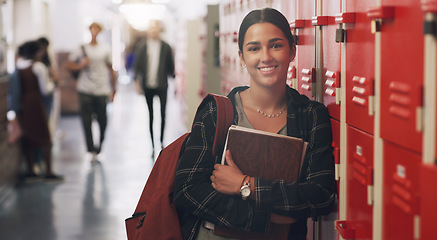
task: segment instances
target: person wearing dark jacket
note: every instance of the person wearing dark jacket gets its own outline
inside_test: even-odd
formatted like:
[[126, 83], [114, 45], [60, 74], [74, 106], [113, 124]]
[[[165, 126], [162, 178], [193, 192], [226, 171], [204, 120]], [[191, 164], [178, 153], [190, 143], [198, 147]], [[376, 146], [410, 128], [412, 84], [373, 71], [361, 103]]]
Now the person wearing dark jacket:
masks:
[[183, 239], [236, 239], [219, 235], [213, 230], [218, 226], [249, 232], [267, 233], [272, 224], [290, 224], [287, 239], [305, 240], [307, 235], [306, 218], [329, 214], [335, 199], [334, 161], [332, 149], [332, 136], [329, 113], [323, 104], [311, 100], [286, 85], [287, 73], [290, 62], [294, 60], [296, 50], [295, 43], [286, 18], [275, 9], [266, 8], [252, 11], [244, 18], [240, 27], [238, 40], [240, 61], [250, 75], [250, 86], [235, 87], [228, 95], [234, 106], [234, 124], [241, 126], [289, 136], [301, 138], [308, 143], [300, 175], [298, 181], [286, 182], [281, 179], [270, 181], [257, 176], [245, 176], [232, 160], [232, 152], [226, 151], [225, 155], [228, 165], [220, 165], [221, 160], [212, 158], [212, 149], [217, 121], [217, 110], [215, 102], [211, 102], [198, 111], [177, 168], [174, 189], [174, 200], [181, 224]]
[[142, 46], [137, 54], [134, 69], [134, 75], [137, 91], [144, 94], [145, 96], [149, 112], [149, 126], [153, 149], [152, 156], [154, 156], [154, 145], [153, 122], [154, 118], [153, 109], [153, 100], [154, 96], [158, 96], [160, 101], [161, 113], [161, 127], [160, 136], [161, 148], [163, 148], [163, 142], [165, 123], [165, 115], [167, 98], [168, 80], [168, 76], [175, 77], [175, 70], [173, 54], [172, 50], [169, 44], [160, 39], [161, 25], [159, 21], [153, 19], [150, 23], [147, 33], [147, 37], [146, 41]]

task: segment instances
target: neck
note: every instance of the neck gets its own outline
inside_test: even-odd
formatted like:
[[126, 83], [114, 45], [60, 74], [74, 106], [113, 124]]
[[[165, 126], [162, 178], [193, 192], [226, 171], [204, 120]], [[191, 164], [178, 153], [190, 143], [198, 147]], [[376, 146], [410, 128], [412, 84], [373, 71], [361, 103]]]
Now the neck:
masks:
[[286, 96], [286, 90], [285, 85], [283, 87], [272, 89], [260, 88], [256, 86], [252, 86], [248, 89], [247, 96], [248, 100], [253, 106], [253, 107], [261, 109], [265, 112], [275, 112], [279, 110], [282, 110], [287, 103]]
[[97, 44], [97, 40], [96, 37], [93, 37], [91, 40], [90, 44], [92, 45], [96, 45]]

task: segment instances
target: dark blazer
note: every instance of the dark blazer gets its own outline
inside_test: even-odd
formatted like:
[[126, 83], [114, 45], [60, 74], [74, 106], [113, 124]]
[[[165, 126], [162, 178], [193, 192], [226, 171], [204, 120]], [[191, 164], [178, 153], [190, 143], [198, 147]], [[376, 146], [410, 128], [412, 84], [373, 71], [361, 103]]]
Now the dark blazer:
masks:
[[[172, 50], [169, 44], [161, 40], [161, 46], [159, 62], [157, 75], [158, 83], [158, 89], [166, 89], [168, 86], [168, 76], [175, 77], [175, 71], [173, 55]], [[134, 67], [135, 79], [139, 79], [141, 82], [141, 86], [146, 90], [146, 84], [145, 86], [147, 75], [147, 59], [148, 61], [147, 52], [147, 43], [144, 43], [137, 53], [137, 55]]]

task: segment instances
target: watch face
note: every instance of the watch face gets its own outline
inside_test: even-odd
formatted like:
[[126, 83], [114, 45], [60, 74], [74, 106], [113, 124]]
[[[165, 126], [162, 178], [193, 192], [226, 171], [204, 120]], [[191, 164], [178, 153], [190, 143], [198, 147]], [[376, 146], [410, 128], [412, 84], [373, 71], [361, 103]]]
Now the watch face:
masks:
[[251, 192], [249, 187], [247, 185], [245, 188], [244, 186], [241, 190], [241, 194], [243, 197], [247, 197], [249, 196]]

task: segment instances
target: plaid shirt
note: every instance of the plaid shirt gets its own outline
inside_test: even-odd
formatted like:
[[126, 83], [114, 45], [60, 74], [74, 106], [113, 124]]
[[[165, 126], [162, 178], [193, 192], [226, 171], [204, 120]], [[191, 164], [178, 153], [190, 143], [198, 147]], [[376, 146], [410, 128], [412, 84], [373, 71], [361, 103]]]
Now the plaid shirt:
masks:
[[[227, 195], [217, 192], [211, 185], [210, 177], [214, 168], [214, 164], [219, 163], [220, 159], [214, 160], [212, 154], [212, 150], [217, 118], [217, 111], [215, 102], [211, 102], [197, 112], [191, 131], [177, 169], [175, 183], [174, 198], [181, 222], [181, 226], [184, 239], [194, 239], [203, 220], [219, 225], [257, 232], [267, 232], [269, 225], [271, 212], [299, 219], [292, 227], [290, 239], [306, 234], [306, 218], [329, 213], [335, 199], [334, 162], [332, 151], [332, 137], [329, 114], [326, 107], [321, 103], [309, 100], [306, 96], [300, 94], [295, 90], [287, 87], [287, 97], [289, 102], [287, 112], [287, 135], [304, 139], [308, 144], [300, 178], [298, 182], [286, 183], [282, 180], [270, 181], [255, 177], [255, 199], [243, 201], [239, 195]], [[239, 87], [232, 90], [228, 96], [234, 104], [234, 124], [238, 124], [238, 116], [235, 111], [234, 97], [237, 92], [243, 91], [249, 87]]]

